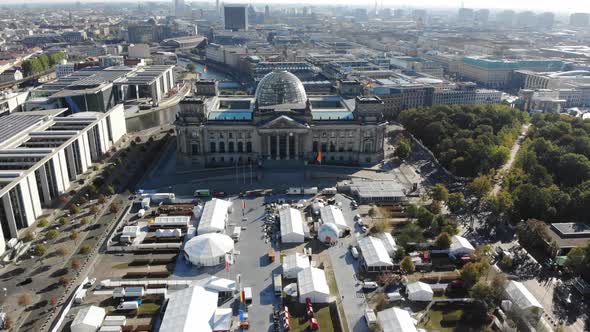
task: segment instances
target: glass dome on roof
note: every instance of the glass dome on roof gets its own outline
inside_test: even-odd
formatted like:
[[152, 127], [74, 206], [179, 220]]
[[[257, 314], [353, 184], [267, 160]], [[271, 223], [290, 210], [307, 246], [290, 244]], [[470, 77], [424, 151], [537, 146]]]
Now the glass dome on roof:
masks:
[[306, 93], [302, 83], [295, 75], [287, 71], [273, 71], [262, 78], [258, 85], [255, 96], [259, 106], [268, 106], [284, 104], [301, 103], [305, 103], [307, 99]]

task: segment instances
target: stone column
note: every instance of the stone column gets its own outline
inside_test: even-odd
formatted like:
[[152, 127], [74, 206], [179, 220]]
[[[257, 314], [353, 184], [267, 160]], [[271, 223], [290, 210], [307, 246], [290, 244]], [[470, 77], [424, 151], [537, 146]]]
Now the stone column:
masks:
[[267, 157], [269, 160], [272, 156], [272, 151], [270, 141], [271, 143], [271, 136], [269, 133], [268, 138], [268, 157]]
[[279, 147], [280, 137], [279, 139], [280, 134], [278, 132], [275, 137], [276, 145], [275, 149], [276, 155], [276, 160], [280, 160], [280, 145]]
[[289, 145], [290, 141], [290, 133], [287, 133], [286, 136], [286, 160], [289, 160], [290, 158], [290, 149]]
[[295, 156], [295, 160], [297, 160], [299, 159], [298, 152], [298, 143], [299, 137], [296, 133], [294, 136], [294, 144]]

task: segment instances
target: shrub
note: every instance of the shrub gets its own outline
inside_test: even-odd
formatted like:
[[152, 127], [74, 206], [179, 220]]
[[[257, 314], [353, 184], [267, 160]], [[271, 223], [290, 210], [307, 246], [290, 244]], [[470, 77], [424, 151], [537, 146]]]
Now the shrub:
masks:
[[34, 255], [38, 257], [43, 257], [47, 252], [47, 248], [42, 244], [37, 244], [35, 247], [34, 251]]
[[45, 236], [47, 240], [53, 240], [59, 237], [60, 233], [59, 231], [55, 229], [48, 230]]
[[452, 242], [451, 236], [447, 233], [446, 232], [442, 232], [436, 239], [436, 244], [438, 248], [444, 249], [448, 249], [450, 246]]
[[74, 215], [78, 214], [80, 211], [80, 207], [75, 204], [72, 204], [69, 208], [69, 212]]
[[383, 221], [382, 219], [380, 220], [376, 220], [378, 221], [374, 222], [371, 228], [371, 233], [380, 233], [385, 232], [385, 231], [387, 227], [387, 224], [384, 219]]
[[59, 224], [62, 226], [64, 226], [70, 223], [70, 220], [68, 218], [64, 217], [63, 217], [59, 219]]
[[87, 225], [90, 221], [91, 220], [87, 217], [83, 217], [80, 221], [80, 224], [83, 225]]
[[110, 206], [109, 211], [111, 212], [109, 213], [115, 214], [119, 212], [120, 210], [120, 206], [117, 202], [113, 202]]
[[78, 239], [80, 234], [79, 233], [79, 232], [75, 230], [71, 232], [69, 238], [74, 241]]
[[98, 200], [97, 200], [99, 204], [105, 204], [107, 201], [106, 197], [103, 197], [105, 196], [101, 194], [100, 196], [99, 194]]
[[90, 214], [97, 216], [96, 215], [98, 214], [99, 210], [99, 209], [96, 205], [92, 205], [89, 209]]
[[410, 274], [415, 272], [415, 266], [410, 256], [405, 256], [401, 262], [400, 267], [403, 272], [407, 274]]
[[60, 247], [56, 249], [56, 254], [59, 256], [63, 258], [63, 257], [67, 256], [69, 252], [67, 248], [63, 247]]
[[18, 297], [18, 304], [23, 307], [27, 307], [31, 305], [33, 301], [33, 297], [32, 297], [31, 293], [27, 292], [23, 293]]
[[64, 287], [66, 287], [70, 282], [70, 278], [65, 276], [63, 276], [59, 278], [59, 284], [63, 286]]
[[76, 271], [80, 269], [82, 264], [80, 260], [76, 258], [77, 259], [73, 259], [71, 263], [71, 268]]
[[49, 222], [47, 218], [42, 218], [38, 221], [37, 226], [37, 227], [41, 228], [42, 227], [47, 227], [49, 224]]
[[23, 237], [23, 241], [28, 242], [34, 240], [35, 236], [35, 235], [30, 229], [26, 231]]
[[89, 254], [90, 253], [92, 249], [90, 245], [84, 245], [82, 246], [81, 246], [80, 250], [80, 254], [85, 255]]

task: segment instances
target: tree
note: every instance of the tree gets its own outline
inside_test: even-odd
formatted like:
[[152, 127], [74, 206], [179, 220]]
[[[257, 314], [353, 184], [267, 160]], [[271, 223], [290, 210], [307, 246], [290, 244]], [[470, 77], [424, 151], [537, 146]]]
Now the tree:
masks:
[[196, 72], [196, 66], [192, 63], [190, 63], [186, 65], [186, 69], [190, 72]]
[[575, 274], [581, 273], [584, 267], [586, 251], [583, 247], [573, 247], [567, 255], [567, 259], [565, 263], [565, 267], [567, 268]]
[[54, 296], [53, 295], [50, 299], [49, 303], [53, 306], [56, 306], [58, 303], [58, 298]]
[[81, 261], [78, 259], [76, 258], [72, 260], [71, 264], [71, 268], [76, 271], [78, 271], [81, 267]]
[[459, 192], [455, 193], [450, 193], [448, 198], [447, 205], [449, 209], [452, 213], [457, 213], [466, 207], [466, 205], [463, 193]]
[[47, 240], [53, 240], [59, 237], [60, 233], [59, 231], [55, 229], [48, 230], [45, 236]]
[[103, 196], [105, 195], [100, 194], [102, 195], [99, 195], [97, 202], [100, 204], [105, 204], [107, 201], [106, 197]]
[[73, 230], [70, 234], [69, 238], [74, 241], [78, 239], [80, 234], [79, 231], [75, 230]]
[[497, 289], [488, 285], [483, 282], [477, 282], [473, 287], [470, 292], [472, 298], [478, 299], [485, 302], [488, 306], [488, 310], [493, 310], [497, 305], [497, 304], [501, 299], [501, 293], [503, 289]]
[[42, 218], [38, 221], [37, 226], [37, 227], [41, 228], [43, 227], [47, 227], [49, 224], [49, 222], [47, 218]]
[[114, 194], [115, 192], [115, 191], [112, 185], [108, 185], [105, 192], [110, 196]]
[[410, 156], [412, 152], [411, 145], [409, 141], [409, 140], [404, 137], [399, 137], [396, 141], [394, 145], [394, 156], [402, 160], [406, 159]]
[[513, 200], [511, 194], [505, 190], [501, 190], [503, 191], [498, 192], [495, 196], [490, 194], [486, 199], [492, 213], [499, 215], [499, 214], [503, 214], [510, 213], [513, 207]]
[[411, 274], [415, 272], [415, 266], [410, 256], [405, 256], [402, 260], [400, 264], [400, 267], [403, 273], [407, 274]]
[[377, 209], [375, 207], [371, 207], [368, 212], [369, 216], [372, 216], [370, 217], [375, 218], [377, 215]]
[[18, 298], [18, 304], [21, 306], [26, 308], [32, 304], [33, 300], [32, 294], [29, 292], [23, 292], [25, 293], [21, 293]]
[[447, 233], [446, 232], [442, 232], [436, 239], [435, 242], [437, 247], [443, 249], [448, 249], [450, 246], [452, 242], [451, 236]]
[[75, 204], [71, 204], [69, 208], [69, 212], [73, 215], [77, 215], [80, 211], [80, 207]]
[[387, 227], [387, 223], [382, 219], [378, 219], [380, 220], [375, 221], [371, 227], [371, 230], [370, 228], [371, 233], [381, 233], [385, 232]]
[[14, 326], [14, 321], [11, 316], [5, 316], [4, 321], [4, 329], [9, 330], [11, 330]]
[[83, 217], [82, 219], [81, 217], [80, 224], [83, 225], [87, 225], [90, 221], [91, 220], [87, 217]]
[[90, 214], [96, 216], [99, 212], [99, 208], [95, 205], [91, 205], [93, 206], [90, 206], [89, 210]]
[[69, 252], [67, 248], [63, 247], [60, 247], [56, 249], [56, 254], [61, 257], [63, 258], [68, 255]]
[[47, 252], [48, 251], [45, 245], [41, 244], [37, 244], [35, 247], [34, 251], [34, 255], [40, 258], [44, 256]]
[[23, 241], [28, 242], [34, 240], [35, 236], [35, 234], [31, 231], [33, 230], [28, 229], [23, 237]]
[[483, 176], [479, 176], [472, 181], [468, 186], [470, 190], [472, 190], [477, 197], [480, 198], [484, 197], [492, 188], [492, 182], [490, 177], [486, 175], [481, 175]]
[[406, 252], [404, 248], [405, 247], [400, 246], [399, 245], [396, 251], [395, 250], [395, 254], [394, 258], [398, 261], [400, 261], [406, 256]]
[[82, 246], [81, 246], [80, 250], [80, 254], [85, 255], [89, 254], [90, 253], [92, 249], [90, 245], [84, 245]]
[[560, 158], [558, 170], [558, 175], [561, 182], [568, 186], [572, 186], [590, 179], [590, 161], [586, 156], [578, 154], [572, 153], [567, 153]]
[[434, 214], [433, 214], [425, 208], [421, 206], [418, 210], [417, 219], [418, 219], [418, 223], [424, 228], [426, 228], [430, 226], [434, 218]]
[[461, 278], [464, 282], [466, 287], [470, 288], [478, 282], [484, 269], [484, 264], [471, 262], [464, 265], [461, 271]]
[[429, 196], [435, 201], [444, 202], [448, 201], [449, 197], [449, 191], [443, 184], [439, 183], [434, 186], [430, 189]]
[[45, 54], [41, 54], [38, 58], [42, 66], [43, 70], [43, 71], [48, 69], [49, 67], [49, 57]]
[[115, 214], [119, 212], [120, 210], [120, 206], [117, 202], [113, 202], [110, 206], [109, 208], [109, 212], [112, 214]]
[[61, 286], [66, 287], [70, 282], [70, 278], [66, 276], [63, 276], [59, 278], [59, 281], [58, 281]]
[[419, 209], [417, 205], [413, 204], [410, 204], [405, 207], [405, 213], [408, 218], [416, 218], [418, 214]]
[[70, 223], [70, 220], [68, 218], [64, 217], [63, 217], [59, 219], [59, 224], [62, 226], [64, 226]]

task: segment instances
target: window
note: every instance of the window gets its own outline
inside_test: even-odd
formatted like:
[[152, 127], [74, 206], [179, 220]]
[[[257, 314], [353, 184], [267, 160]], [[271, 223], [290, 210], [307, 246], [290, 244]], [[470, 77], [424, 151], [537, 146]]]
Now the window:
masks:
[[251, 142], [247, 142], [246, 145], [246, 151], [247, 153], [251, 153], [252, 151], [252, 144]]
[[231, 131], [228, 135], [228, 138], [231, 139], [233, 138], [233, 134]]
[[234, 142], [229, 142], [228, 145], [228, 152], [230, 153], [234, 153]]
[[221, 153], [225, 153], [225, 143], [223, 142], [219, 142], [219, 152]]
[[224, 162], [225, 161], [224, 157], [221, 157], [220, 160], [220, 162]]
[[325, 152], [329, 151], [328, 150], [327, 147], [327, 143], [323, 142], [322, 144], [321, 142], [321, 150]]
[[210, 151], [211, 153], [215, 153], [216, 151], [216, 146], [215, 142], [210, 142]]
[[336, 147], [334, 143], [335, 142], [330, 142], [330, 150], [331, 152], [335, 152], [336, 151]]
[[246, 138], [251, 138], [251, 132], [246, 132]]
[[238, 133], [237, 137], [241, 139], [243, 137], [243, 133], [242, 132], [238, 132]]
[[197, 138], [198, 136], [198, 135], [197, 131], [192, 131], [191, 133], [191, 137], [193, 138]]
[[199, 145], [197, 144], [192, 144], [191, 146], [192, 154], [199, 154], [200, 152]]
[[237, 151], [238, 153], [242, 153], [243, 151], [243, 142], [238, 142], [237, 145]]
[[222, 139], [224, 138], [224, 135], [221, 131], [219, 134], [219, 138]]
[[313, 152], [318, 152], [318, 141], [313, 141]]

